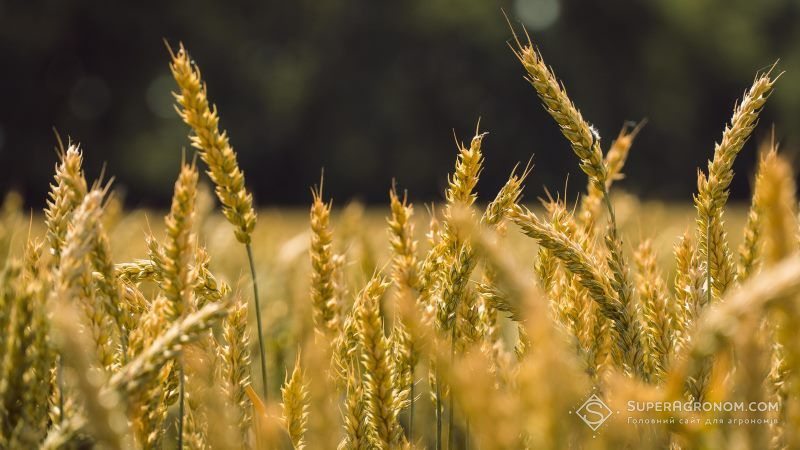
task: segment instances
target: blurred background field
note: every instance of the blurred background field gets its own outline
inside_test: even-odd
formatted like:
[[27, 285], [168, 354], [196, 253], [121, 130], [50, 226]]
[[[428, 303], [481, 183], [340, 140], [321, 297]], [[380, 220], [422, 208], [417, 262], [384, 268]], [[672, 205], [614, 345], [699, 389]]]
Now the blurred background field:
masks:
[[[259, 206], [299, 206], [310, 202], [308, 187], [317, 181], [324, 166], [328, 193], [339, 202], [359, 199], [369, 204], [383, 204], [393, 176], [415, 202], [439, 199], [454, 155], [453, 134], [468, 140], [479, 117], [486, 132], [487, 165], [479, 188], [494, 193], [515, 163], [534, 156], [536, 167], [528, 187], [534, 197], [572, 177], [571, 186], [583, 186], [583, 178], [558, 131], [541, 108], [507, 45], [512, 35], [501, 11], [530, 30], [549, 64], [553, 65], [587, 120], [596, 125], [607, 145], [626, 120], [650, 120], [635, 144], [626, 167], [625, 189], [643, 198], [683, 201], [694, 191], [696, 170], [709, 156], [733, 105], [756, 72], [780, 59], [779, 70], [785, 70], [755, 135], [759, 141], [775, 123], [784, 154], [795, 155], [800, 117], [800, 2], [793, 0], [656, 0], [648, 2], [556, 0], [413, 0], [402, 2], [317, 0], [220, 3], [207, 1], [109, 3], [90, 0], [17, 2], [4, 0], [0, 2], [0, 55], [5, 63], [0, 74], [0, 191], [19, 190], [28, 205], [42, 206], [55, 159], [52, 126], [83, 144], [88, 175], [95, 178], [105, 164], [129, 206], [167, 207], [186, 132], [172, 107], [164, 37], [174, 45], [183, 40], [201, 68]], [[746, 201], [756, 156], [752, 142], [736, 161], [732, 197]]]

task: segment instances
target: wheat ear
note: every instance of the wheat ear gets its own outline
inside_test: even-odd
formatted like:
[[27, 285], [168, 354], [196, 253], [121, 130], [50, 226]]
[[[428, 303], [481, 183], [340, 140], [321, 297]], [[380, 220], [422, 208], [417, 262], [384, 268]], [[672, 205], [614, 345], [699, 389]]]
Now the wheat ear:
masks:
[[389, 228], [390, 245], [393, 251], [393, 280], [399, 289], [417, 290], [419, 286], [419, 263], [417, 259], [417, 243], [414, 239], [414, 225], [412, 221], [414, 212], [413, 204], [408, 203], [405, 194], [401, 200], [395, 187], [389, 191], [391, 216], [387, 220]]
[[[674, 394], [680, 395], [686, 383], [698, 377], [698, 373], [703, 370], [708, 359], [730, 345], [734, 338], [750, 331], [744, 329], [748, 325], [757, 325], [760, 321], [751, 319], [761, 317], [764, 312], [776, 308], [780, 309], [797, 308], [792, 303], [795, 297], [800, 291], [800, 258], [787, 258], [786, 260], [753, 276], [740, 288], [727, 295], [725, 301], [715, 305], [713, 313], [704, 314], [691, 339], [691, 345], [687, 348], [686, 355], [670, 374], [667, 386]], [[702, 397], [695, 397], [695, 401], [703, 401]]]
[[362, 351], [362, 357], [364, 393], [367, 406], [367, 420], [372, 444], [381, 449], [392, 448], [400, 443], [402, 438], [402, 431], [397, 420], [399, 410], [395, 409], [395, 393], [392, 384], [392, 363], [379, 309], [380, 299], [386, 289], [387, 285], [380, 276], [376, 276], [368, 283], [359, 296], [355, 312]]
[[[634, 323], [637, 321], [632, 300], [632, 288], [628, 279], [627, 263], [622, 250], [622, 242], [618, 234], [615, 215], [608, 193], [608, 169], [605, 165], [601, 148], [599, 133], [585, 121], [549, 68], [545, 64], [539, 52], [534, 49], [529, 37], [527, 45], [522, 45], [517, 39], [517, 47], [514, 51], [528, 73], [528, 79], [538, 94], [547, 112], [552, 116], [571, 145], [574, 153], [579, 157], [581, 169], [586, 173], [590, 181], [601, 193], [608, 212], [609, 220], [609, 231], [605, 240], [609, 252], [608, 265], [613, 276], [611, 285], [623, 307], [628, 311], [627, 315], [631, 316]], [[624, 339], [630, 343], [640, 338], [631, 328]], [[646, 377], [642, 367], [632, 368], [637, 373]], [[642, 360], [641, 356], [631, 356], [638, 361]]]
[[95, 236], [90, 254], [90, 259], [92, 266], [101, 276], [95, 278], [95, 283], [101, 296], [100, 304], [105, 314], [111, 318], [119, 336], [120, 342], [120, 348], [118, 352], [118, 363], [124, 364], [127, 351], [129, 330], [126, 322], [127, 304], [122, 301], [121, 294], [122, 286], [119, 279], [115, 276], [115, 267], [111, 258], [111, 248], [110, 241], [102, 221], [97, 223]]
[[182, 317], [187, 310], [192, 300], [192, 281], [189, 267], [193, 251], [191, 247], [192, 239], [192, 231], [198, 174], [193, 164], [183, 164], [177, 182], [176, 180], [170, 213], [165, 217], [166, 237], [163, 253], [162, 281], [162, 288], [168, 301], [168, 306], [163, 312], [166, 322], [171, 323]]
[[[788, 257], [798, 250], [797, 231], [797, 212], [796, 185], [793, 175], [793, 170], [789, 162], [776, 151], [776, 147], [773, 143], [771, 150], [764, 155], [759, 171], [763, 173], [762, 183], [757, 193], [763, 208], [764, 266], [771, 266]], [[799, 353], [794, 349], [797, 335], [789, 318], [782, 315], [776, 315], [763, 325], [762, 332], [772, 336], [771, 363], [769, 378], [773, 384], [771, 393], [782, 405], [786, 405], [794, 389], [800, 382], [798, 375], [790, 368], [797, 367]], [[785, 428], [778, 428], [773, 438], [779, 443], [782, 438]], [[789, 436], [795, 436], [794, 432], [790, 432]]]
[[331, 203], [322, 202], [322, 181], [319, 188], [312, 190], [313, 201], [310, 212], [311, 239], [310, 252], [312, 270], [311, 275], [310, 291], [314, 314], [314, 321], [316, 329], [324, 335], [329, 336], [333, 335], [339, 327], [339, 314], [337, 300], [335, 296], [334, 275], [334, 261], [332, 247], [332, 233], [330, 229], [330, 221]]
[[611, 282], [594, 257], [549, 224], [540, 220], [536, 215], [523, 207], [515, 207], [511, 213], [511, 218], [522, 230], [527, 235], [537, 240], [540, 245], [551, 251], [564, 264], [565, 268], [577, 276], [579, 282], [589, 293], [592, 300], [596, 302], [604, 316], [611, 320], [617, 334], [617, 347], [626, 371], [644, 378], [647, 376], [644, 363], [644, 353], [641, 328], [637, 318], [632, 314], [631, 305], [623, 302], [613, 295]]
[[24, 262], [23, 277], [24, 282], [31, 287], [31, 302], [32, 316], [29, 332], [32, 336], [26, 355], [30, 368], [25, 377], [25, 383], [28, 387], [24, 395], [25, 412], [23, 416], [28, 425], [24, 428], [29, 429], [27, 446], [33, 446], [41, 441], [46, 430], [48, 419], [48, 408], [42, 406], [48, 404], [52, 388], [50, 376], [51, 371], [55, 366], [55, 355], [49, 337], [50, 328], [48, 316], [46, 288], [50, 286], [44, 271], [42, 256], [44, 244], [37, 239], [29, 238], [26, 246]]
[[697, 231], [700, 251], [702, 256], [708, 263], [708, 277], [710, 281], [713, 298], [720, 298], [733, 280], [733, 266], [723, 223], [723, 214], [728, 195], [728, 189], [733, 177], [733, 162], [754, 129], [759, 114], [771, 91], [776, 78], [771, 78], [771, 71], [758, 76], [739, 104], [735, 108], [730, 124], [726, 126], [720, 142], [715, 145], [714, 157], [708, 164], [707, 174], [698, 171], [698, 192], [694, 199], [697, 212]]
[[674, 252], [676, 264], [676, 271], [673, 286], [674, 290], [675, 306], [680, 313], [675, 326], [676, 343], [674, 347], [674, 354], [680, 354], [689, 342], [689, 334], [693, 329], [695, 321], [707, 299], [704, 287], [705, 280], [704, 275], [704, 270], [700, 263], [697, 249], [691, 233], [687, 230], [674, 246]]
[[71, 214], [80, 204], [88, 190], [82, 167], [82, 154], [78, 145], [70, 145], [65, 151], [62, 147], [59, 151], [60, 161], [55, 170], [54, 184], [51, 184], [45, 212], [45, 221], [47, 228], [47, 238], [53, 257], [53, 266], [58, 266], [63, 249], [66, 244], [66, 236]]
[[743, 240], [739, 247], [739, 263], [737, 273], [737, 282], [741, 283], [759, 270], [763, 251], [762, 231], [764, 211], [761, 191], [764, 189], [765, 155], [763, 155], [759, 163], [758, 168], [753, 186], [753, 192], [751, 201], [743, 234]]
[[216, 187], [216, 193], [224, 208], [225, 217], [235, 226], [237, 239], [244, 244], [250, 243], [256, 220], [252, 197], [246, 190], [244, 176], [238, 165], [237, 156], [230, 144], [226, 132], [219, 130], [219, 119], [216, 109], [208, 100], [205, 86], [202, 80], [199, 68], [192, 62], [188, 53], [181, 44], [176, 54], [170, 49], [171, 62], [170, 67], [180, 92], [174, 94], [177, 104], [176, 108], [183, 121], [192, 128], [194, 133], [191, 137], [192, 145], [199, 150], [201, 158], [209, 167], [209, 174]]
[[[469, 299], [465, 294], [468, 281], [477, 261], [469, 246], [465, 245], [451, 223], [455, 214], [466, 213], [472, 215], [470, 208], [476, 200], [477, 195], [474, 191], [481, 171], [483, 162], [482, 143], [485, 135], [477, 131], [468, 148], [461, 144], [454, 172], [450, 177], [446, 195], [447, 203], [445, 208], [441, 240], [439, 244], [444, 248], [443, 255], [446, 267], [441, 282], [441, 293], [436, 317], [438, 328], [443, 331], [449, 331], [454, 326], [461, 302]], [[469, 309], [474, 305], [468, 305]]]
[[301, 450], [305, 448], [306, 444], [305, 434], [307, 430], [308, 418], [310, 405], [309, 403], [308, 382], [300, 365], [300, 357], [298, 354], [291, 376], [288, 376], [282, 388], [282, 404], [283, 414], [282, 418], [286, 429], [290, 437], [294, 449]]
[[[0, 442], [6, 449], [22, 445], [22, 437], [19, 430], [28, 424], [25, 415], [25, 375], [33, 365], [33, 361], [26, 357], [34, 340], [34, 334], [28, 331], [33, 322], [36, 290], [42, 287], [35, 284], [24, 286], [22, 280], [17, 279], [12, 281], [11, 285], [3, 286], [3, 296], [9, 298], [8, 311], [10, 316], [6, 328], [8, 335], [5, 340], [0, 361], [0, 428]], [[13, 270], [19, 275], [19, 268]], [[13, 264], [19, 267], [19, 262]]]
[[599, 136], [592, 126], [587, 123], [567, 95], [565, 90], [553, 73], [544, 62], [540, 54], [528, 39], [527, 44], [523, 45], [517, 40], [517, 47], [513, 49], [515, 54], [527, 72], [527, 79], [535, 89], [545, 109], [558, 124], [562, 133], [570, 143], [574, 152], [581, 160], [580, 167], [588, 176], [593, 184], [602, 192], [606, 189], [607, 170], [603, 160]]
[[133, 395], [148, 384], [165, 363], [175, 358], [181, 351], [183, 347], [197, 339], [228, 314], [228, 305], [224, 302], [209, 303], [197, 312], [190, 313], [153, 339], [140, 353], [111, 377], [109, 381], [109, 387], [123, 390], [129, 395]]
[[763, 168], [763, 182], [759, 194], [760, 200], [763, 204], [764, 216], [765, 263], [773, 264], [795, 252], [798, 248], [797, 231], [797, 210], [796, 185], [791, 164], [783, 157], [774, 150], [766, 154], [762, 162]]
[[637, 271], [636, 278], [636, 283], [640, 301], [643, 306], [643, 316], [648, 343], [650, 364], [650, 371], [653, 375], [656, 382], [662, 382], [667, 371], [673, 343], [673, 323], [678, 320], [676, 310], [667, 295], [666, 285], [658, 269], [657, 258], [652, 241], [648, 239], [641, 243], [634, 256]]
[[366, 414], [363, 389], [352, 368], [348, 371], [346, 395], [345, 395], [343, 416], [345, 432], [345, 436], [339, 447], [342, 450], [365, 450], [369, 449]]
[[251, 408], [245, 392], [250, 383], [250, 340], [247, 327], [247, 302], [237, 295], [235, 299], [230, 313], [226, 318], [223, 325], [223, 335], [225, 344], [218, 350], [223, 361], [223, 389], [228, 401], [232, 405], [237, 416], [232, 422], [237, 426], [242, 445], [248, 448], [248, 436], [252, 423]]
[[98, 190], [92, 190], [83, 199], [80, 205], [73, 211], [71, 223], [65, 238], [66, 245], [62, 251], [59, 265], [54, 276], [54, 288], [51, 294], [51, 300], [64, 299], [71, 299], [80, 303], [90, 323], [90, 329], [96, 344], [98, 356], [98, 361], [104, 368], [109, 368], [114, 362], [114, 352], [106, 316], [102, 312], [94, 300], [94, 294], [91, 284], [90, 266], [87, 259], [97, 235], [97, 231], [102, 212], [102, 203], [105, 192]]

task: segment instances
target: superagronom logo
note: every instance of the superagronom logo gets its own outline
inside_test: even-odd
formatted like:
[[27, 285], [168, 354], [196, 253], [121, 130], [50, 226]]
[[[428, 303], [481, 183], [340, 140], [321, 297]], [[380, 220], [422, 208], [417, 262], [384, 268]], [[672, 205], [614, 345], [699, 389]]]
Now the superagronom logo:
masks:
[[[598, 397], [596, 393], [590, 392], [591, 396], [579, 407], [574, 411], [577, 416], [581, 418], [593, 431], [597, 431], [607, 420], [613, 416], [613, 411]], [[597, 388], [592, 388], [594, 392], [596, 389]], [[568, 413], [572, 414], [573, 410]]]

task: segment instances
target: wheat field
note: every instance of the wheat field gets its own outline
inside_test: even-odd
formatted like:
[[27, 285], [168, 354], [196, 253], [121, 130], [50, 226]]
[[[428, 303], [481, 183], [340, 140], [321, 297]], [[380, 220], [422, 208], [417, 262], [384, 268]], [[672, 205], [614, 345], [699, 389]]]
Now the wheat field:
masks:
[[57, 140], [58, 160], [44, 211], [27, 213], [16, 193], [6, 193], [0, 216], [0, 251], [6, 256], [0, 287], [0, 448], [205, 449], [409, 449], [800, 448], [800, 330], [800, 268], [796, 188], [793, 169], [773, 139], [758, 143], [759, 160], [750, 205], [728, 205], [733, 163], [748, 141], [781, 73], [775, 68], [756, 74], [708, 156], [708, 166], [697, 170], [695, 197], [680, 205], [643, 201], [618, 188], [627, 157], [643, 124], [626, 124], [614, 139], [605, 139], [582, 115], [526, 33], [511, 45], [533, 90], [566, 139], [564, 158], [572, 158], [589, 179], [577, 200], [557, 191], [540, 201], [523, 197], [525, 183], [537, 178], [533, 163], [509, 167], [509, 177], [498, 193], [476, 192], [490, 138], [482, 128], [453, 150], [454, 166], [441, 201], [412, 205], [401, 185], [387, 180], [386, 208], [336, 203], [326, 194], [324, 177], [311, 191], [308, 210], [256, 210], [236, 153], [207, 94], [199, 68], [183, 46], [167, 46], [177, 112], [186, 125], [191, 149], [177, 168], [170, 211], [126, 210], [108, 179], [87, 180], [81, 165], [93, 152], [70, 140]]

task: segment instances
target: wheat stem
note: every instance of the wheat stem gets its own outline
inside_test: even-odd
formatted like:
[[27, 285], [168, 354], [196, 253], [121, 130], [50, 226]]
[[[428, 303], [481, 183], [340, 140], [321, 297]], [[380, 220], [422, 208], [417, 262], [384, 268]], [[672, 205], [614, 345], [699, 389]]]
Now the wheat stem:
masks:
[[180, 356], [178, 365], [179, 367], [179, 412], [177, 438], [177, 447], [179, 450], [183, 450], [183, 442], [185, 409], [185, 386], [184, 367], [182, 359]]
[[245, 245], [246, 248], [253, 285], [253, 289], [256, 313], [256, 318], [258, 331], [259, 347], [261, 359], [260, 360], [260, 367], [262, 379], [262, 386], [264, 398], [266, 402], [268, 398], [268, 383], [265, 346], [263, 334], [263, 329], [260, 302], [258, 292], [258, 286], [253, 254], [252, 248], [250, 242]]
[[[449, 398], [448, 407], [448, 450], [453, 450], [454, 442], [454, 438], [453, 434], [454, 428], [454, 397], [451, 391]], [[455, 360], [456, 332], [456, 327], [451, 328], [450, 343], [451, 344], [450, 361], [451, 367]]]
[[415, 384], [412, 372], [412, 378], [409, 390], [410, 400], [409, 408], [408, 431], [408, 439], [413, 445], [414, 437], [414, 414], [415, 392]]
[[442, 450], [442, 416], [441, 393], [441, 376], [440, 378], [438, 367], [435, 370], [436, 395], [435, 404], [436, 430], [436, 439], [435, 450]]

